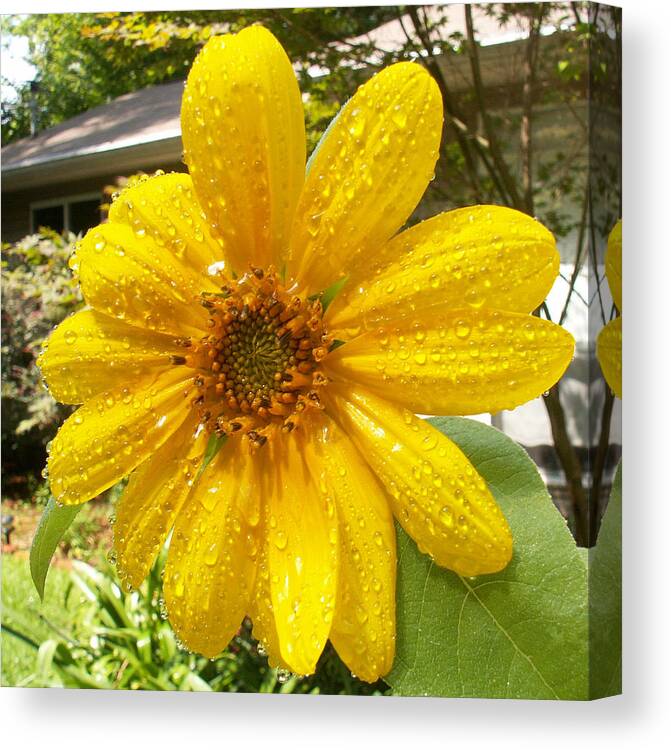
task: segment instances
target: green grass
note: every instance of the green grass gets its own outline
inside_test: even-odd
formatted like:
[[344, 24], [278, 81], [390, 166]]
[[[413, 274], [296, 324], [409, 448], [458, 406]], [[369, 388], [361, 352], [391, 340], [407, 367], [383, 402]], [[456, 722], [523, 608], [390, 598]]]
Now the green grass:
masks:
[[31, 578], [28, 560], [8, 555], [2, 555], [2, 605], [1, 662], [0, 683], [4, 686], [22, 686], [30, 684], [30, 676], [35, 671], [37, 655], [35, 649], [6, 631], [6, 627], [13, 627], [41, 642], [54, 635], [44, 618], [57, 627], [66, 627], [70, 619], [69, 611], [79, 600], [79, 593], [72, 591], [67, 571], [57, 568], [49, 571], [45, 591], [45, 602], [41, 603]]
[[[28, 560], [4, 555], [2, 570], [2, 685], [46, 687], [55, 686], [118, 689], [203, 690], [233, 692], [285, 692], [368, 695], [385, 693], [388, 688], [382, 681], [372, 685], [356, 680], [329, 644], [320, 659], [316, 674], [304, 679], [272, 670], [251, 635], [251, 626], [247, 618], [227, 649], [214, 660], [182, 650], [168, 622], [161, 616], [160, 593], [162, 558], [157, 563], [138, 592], [124, 592], [109, 562], [97, 568], [75, 560], [71, 572], [53, 566], [47, 577], [44, 604], [40, 602], [31, 580]], [[23, 637], [18, 639], [11, 630]]]

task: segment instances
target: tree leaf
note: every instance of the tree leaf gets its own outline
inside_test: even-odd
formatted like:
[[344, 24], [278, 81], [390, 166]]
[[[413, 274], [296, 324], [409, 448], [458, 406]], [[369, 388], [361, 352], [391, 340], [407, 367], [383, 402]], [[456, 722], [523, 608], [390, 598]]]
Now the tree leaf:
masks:
[[590, 656], [590, 696], [595, 699], [621, 693], [621, 651], [622, 647], [621, 594], [622, 588], [621, 533], [622, 507], [622, 472], [620, 463], [616, 472], [607, 509], [604, 515], [596, 546], [590, 550], [589, 575], [589, 619], [591, 651]]
[[55, 550], [63, 535], [81, 509], [83, 505], [66, 506], [57, 504], [52, 496], [48, 501], [37, 528], [32, 543], [30, 553], [30, 569], [33, 582], [40, 598], [44, 599], [44, 590], [47, 572]]
[[461, 448], [486, 481], [511, 525], [514, 542], [513, 559], [503, 572], [469, 579], [437, 567], [402, 530], [398, 530], [397, 653], [394, 667], [386, 679], [395, 694], [476, 697], [571, 699], [588, 699], [587, 555], [577, 548], [563, 518], [555, 508], [536, 467], [522, 448], [492, 427], [464, 418], [438, 418], [429, 420]]

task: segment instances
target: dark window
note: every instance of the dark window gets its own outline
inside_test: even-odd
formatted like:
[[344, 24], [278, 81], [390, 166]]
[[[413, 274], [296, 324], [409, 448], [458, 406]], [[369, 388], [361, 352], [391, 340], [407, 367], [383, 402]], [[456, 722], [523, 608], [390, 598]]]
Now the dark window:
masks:
[[51, 207], [32, 208], [33, 224], [33, 228], [35, 232], [41, 227], [47, 227], [60, 234], [64, 229], [64, 205], [49, 206]]
[[88, 200], [73, 202], [69, 204], [69, 230], [76, 234], [84, 232], [100, 223], [100, 199], [90, 199]]

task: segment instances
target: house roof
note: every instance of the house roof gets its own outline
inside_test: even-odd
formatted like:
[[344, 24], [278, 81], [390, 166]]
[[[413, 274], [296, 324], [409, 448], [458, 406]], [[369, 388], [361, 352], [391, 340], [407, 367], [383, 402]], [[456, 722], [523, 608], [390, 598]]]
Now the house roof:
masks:
[[70, 174], [83, 177], [97, 172], [103, 164], [112, 160], [117, 169], [137, 168], [148, 158], [179, 160], [182, 152], [179, 115], [184, 81], [177, 81], [128, 93], [108, 103], [98, 106], [31, 137], [22, 139], [3, 148], [1, 152], [2, 164], [3, 190], [12, 190], [30, 186], [38, 173], [40, 182], [52, 182], [62, 178], [61, 167], [67, 159]]

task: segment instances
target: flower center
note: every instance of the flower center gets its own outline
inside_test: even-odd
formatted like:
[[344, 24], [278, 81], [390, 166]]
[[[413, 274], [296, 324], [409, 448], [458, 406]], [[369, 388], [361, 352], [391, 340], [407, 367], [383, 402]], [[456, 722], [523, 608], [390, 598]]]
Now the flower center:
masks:
[[290, 431], [295, 428], [302, 412], [308, 407], [321, 407], [319, 390], [327, 381], [318, 364], [328, 352], [333, 339], [325, 332], [320, 301], [293, 295], [284, 288], [273, 269], [252, 268], [250, 272], [233, 282], [227, 282], [218, 294], [202, 294], [201, 302], [209, 312], [208, 333], [199, 340], [186, 339], [182, 342], [189, 351], [185, 357], [172, 357], [173, 364], [186, 364], [199, 370], [192, 382], [199, 393], [193, 400], [207, 429], [221, 436], [237, 433], [247, 435], [254, 445], [263, 445], [274, 428]]

